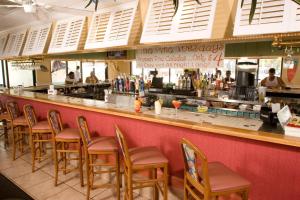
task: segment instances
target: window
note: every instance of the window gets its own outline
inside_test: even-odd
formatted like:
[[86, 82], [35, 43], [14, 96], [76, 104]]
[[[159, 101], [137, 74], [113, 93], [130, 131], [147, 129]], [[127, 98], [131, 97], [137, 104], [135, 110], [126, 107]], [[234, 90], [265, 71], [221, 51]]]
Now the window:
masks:
[[9, 77], [10, 87], [14, 87], [19, 85], [23, 85], [24, 87], [28, 87], [33, 86], [33, 75], [32, 70], [27, 70], [19, 69], [15, 67], [12, 67], [12, 66], [11, 62], [8, 62], [8, 69]]
[[136, 61], [132, 61], [131, 64], [131, 75], [136, 75], [141, 76], [143, 73], [143, 69], [141, 68], [137, 68]]
[[75, 73], [77, 66], [81, 67], [80, 66], [80, 61], [67, 61], [68, 63], [67, 68], [68, 66], [68, 73], [73, 72]]
[[226, 72], [227, 71], [231, 71], [231, 77], [234, 78], [236, 77], [236, 59], [224, 59], [224, 66], [222, 71], [222, 75], [225, 76]]
[[52, 84], [63, 84], [65, 82], [66, 76], [66, 61], [62, 61], [56, 60], [55, 61], [51, 61], [51, 72]]
[[102, 81], [105, 81], [105, 72], [106, 66], [105, 62], [83, 62], [82, 65], [82, 76], [84, 83], [87, 77], [89, 77], [91, 72], [94, 71], [97, 78]]
[[170, 75], [170, 81], [171, 83], [175, 83], [177, 85], [179, 77], [184, 74], [184, 69], [180, 68], [172, 68], [171, 67], [170, 72], [171, 77]]
[[263, 80], [266, 77], [268, 77], [269, 72], [268, 72], [270, 68], [274, 68], [276, 71], [275, 76], [281, 76], [281, 71], [282, 59], [280, 56], [279, 58], [271, 59], [260, 59], [259, 62], [259, 66], [258, 77], [259, 81]]

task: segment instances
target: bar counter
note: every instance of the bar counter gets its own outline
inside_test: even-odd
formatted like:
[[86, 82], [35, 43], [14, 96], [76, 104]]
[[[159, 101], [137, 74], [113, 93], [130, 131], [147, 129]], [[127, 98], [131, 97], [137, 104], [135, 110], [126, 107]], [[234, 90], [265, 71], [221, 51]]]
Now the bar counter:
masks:
[[[261, 131], [223, 126], [219, 126], [204, 122], [197, 122], [195, 114], [182, 112], [177, 118], [168, 116], [168, 114], [159, 116], [154, 114], [154, 111], [145, 110], [141, 113], [135, 113], [132, 108], [119, 107], [113, 104], [105, 103], [101, 101], [61, 96], [50, 96], [46, 94], [25, 91], [20, 93], [16, 93], [12, 90], [4, 92], [1, 94], [3, 100], [13, 99], [17, 100], [20, 106], [28, 103], [34, 106], [37, 114], [40, 118], [45, 118], [46, 114], [49, 109], [58, 109], [62, 114], [63, 121], [72, 127], [76, 127], [76, 117], [83, 114], [87, 119], [91, 130], [94, 134], [107, 135], [114, 135], [114, 124], [118, 125], [124, 133], [128, 141], [130, 147], [137, 146], [157, 146], [168, 158], [172, 180], [178, 180], [177, 176], [181, 177], [183, 166], [181, 151], [179, 146], [181, 138], [186, 138], [190, 140], [206, 153], [209, 161], [220, 161], [246, 178], [253, 184], [250, 193], [250, 199], [255, 200], [280, 200], [285, 199], [294, 200], [298, 200], [300, 196], [300, 192], [299, 188], [300, 182], [300, 138], [287, 136], [265, 131]], [[163, 110], [163, 112], [172, 112], [167, 110]]]

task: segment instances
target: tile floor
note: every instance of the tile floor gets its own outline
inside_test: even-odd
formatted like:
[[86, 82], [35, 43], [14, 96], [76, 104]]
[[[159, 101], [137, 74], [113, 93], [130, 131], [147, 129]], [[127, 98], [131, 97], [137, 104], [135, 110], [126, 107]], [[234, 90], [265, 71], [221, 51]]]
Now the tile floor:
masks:
[[[66, 199], [75, 200], [86, 200], [86, 187], [80, 187], [79, 175], [77, 171], [72, 172], [66, 175], [59, 174], [59, 184], [56, 188], [54, 185], [54, 168], [51, 158], [37, 164], [38, 170], [32, 174], [31, 169], [31, 155], [28, 149], [25, 154], [13, 161], [12, 160], [12, 154], [11, 149], [5, 150], [3, 140], [1, 137], [0, 142], [0, 172], [12, 181], [33, 198], [39, 200], [62, 200]], [[91, 200], [111, 200], [116, 199], [114, 190], [110, 189], [99, 189], [91, 191]], [[134, 195], [136, 200], [147, 200], [152, 199], [152, 193], [150, 188], [136, 191]], [[171, 189], [169, 192], [169, 200], [177, 200], [182, 199], [182, 191], [177, 189]], [[99, 181], [109, 181], [109, 177], [102, 177]], [[121, 196], [123, 198], [123, 191]]]

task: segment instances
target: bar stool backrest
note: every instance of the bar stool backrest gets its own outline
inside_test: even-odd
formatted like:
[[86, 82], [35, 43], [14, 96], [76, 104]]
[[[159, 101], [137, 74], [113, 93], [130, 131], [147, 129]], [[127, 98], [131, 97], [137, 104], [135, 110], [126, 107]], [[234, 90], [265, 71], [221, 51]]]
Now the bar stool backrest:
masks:
[[6, 106], [10, 117], [12, 121], [13, 120], [17, 118], [21, 115], [19, 108], [16, 102], [14, 101], [11, 101], [7, 102]]
[[80, 132], [80, 134], [85, 148], [86, 146], [86, 149], [88, 145], [91, 141], [91, 138], [87, 123], [86, 118], [84, 116], [80, 116], [77, 118], [77, 122]]
[[60, 112], [56, 110], [51, 110], [49, 111], [48, 112], [48, 116], [47, 114], [48, 122], [49, 124], [52, 132], [53, 138], [63, 130], [63, 128], [61, 120]]
[[189, 141], [186, 139], [182, 139], [181, 144], [182, 151], [184, 160], [184, 171], [186, 177], [189, 182], [193, 184], [193, 186], [197, 188], [204, 195], [211, 192], [211, 190], [208, 173], [208, 168], [207, 159], [205, 155], [202, 151]]
[[31, 105], [27, 104], [28, 105], [24, 105], [23, 110], [24, 110], [24, 114], [27, 122], [30, 129], [32, 129], [32, 128], [37, 122], [37, 121], [34, 109]]
[[0, 114], [4, 113], [6, 110], [4, 105], [3, 104], [1, 100], [0, 103]]
[[117, 125], [115, 125], [116, 130], [116, 134], [119, 144], [121, 148], [122, 153], [124, 158], [125, 164], [129, 167], [131, 166], [131, 162], [128, 149], [127, 143], [124, 137], [124, 136], [121, 131]]

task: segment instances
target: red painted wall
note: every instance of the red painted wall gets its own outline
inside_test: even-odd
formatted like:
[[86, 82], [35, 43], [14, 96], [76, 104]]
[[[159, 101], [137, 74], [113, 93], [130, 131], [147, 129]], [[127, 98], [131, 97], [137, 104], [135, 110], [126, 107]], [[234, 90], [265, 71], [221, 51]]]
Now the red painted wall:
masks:
[[49, 104], [17, 99], [20, 106], [29, 103], [33, 105], [38, 116], [45, 118], [46, 114], [49, 109], [58, 109], [62, 114], [63, 122], [68, 124], [71, 127], [76, 127], [76, 117], [83, 114], [87, 119], [89, 124], [90, 130], [100, 135], [115, 135], [114, 128], [114, 124], [118, 125], [124, 133], [128, 142], [130, 147], [139, 146], [157, 146], [166, 155], [170, 162], [170, 170], [171, 174], [175, 174], [183, 169], [183, 161], [179, 144], [182, 137], [187, 138], [195, 144], [206, 153], [209, 161], [220, 161], [246, 178], [253, 184], [250, 192], [250, 200], [300, 200], [300, 148], [290, 147], [245, 139], [240, 139], [235, 137], [225, 136], [187, 129], [136, 120], [77, 109], [68, 108]]

